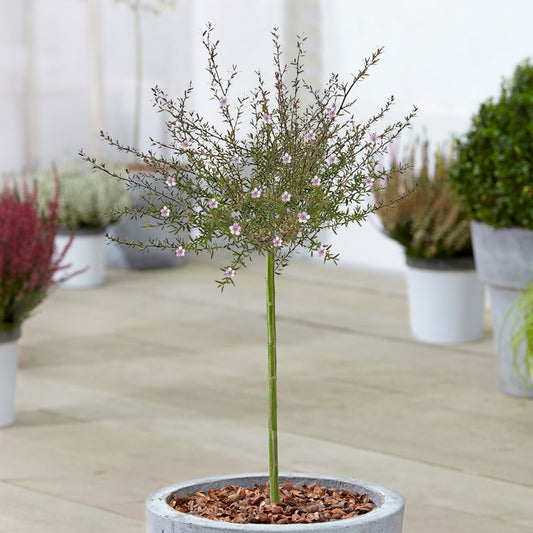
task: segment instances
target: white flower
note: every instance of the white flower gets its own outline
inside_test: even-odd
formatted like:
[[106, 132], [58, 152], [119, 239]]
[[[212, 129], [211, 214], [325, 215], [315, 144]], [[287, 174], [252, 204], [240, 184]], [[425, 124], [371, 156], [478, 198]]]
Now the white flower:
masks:
[[282, 156], [282, 160], [281, 158], [283, 164], [288, 164], [290, 163], [292, 158], [291, 157], [288, 153], [286, 153]]
[[261, 192], [256, 188], [254, 188], [251, 192], [251, 197], [255, 199], [260, 197], [261, 196]]
[[175, 251], [176, 256], [179, 257], [183, 257], [185, 255], [185, 251], [182, 246], [179, 246]]
[[168, 217], [170, 215], [170, 211], [168, 207], [167, 206], [163, 206], [160, 211], [162, 217]]
[[291, 195], [287, 192], [289, 191], [284, 191], [281, 196], [281, 198], [283, 202], [287, 202], [290, 201], [291, 197]]
[[298, 213], [298, 218], [300, 223], [307, 223], [310, 218], [310, 217], [305, 211], [303, 212]]
[[226, 278], [231, 278], [235, 276], [235, 270], [230, 267], [225, 270], [225, 274]]
[[174, 177], [170, 176], [166, 179], [166, 184], [171, 187], [175, 186], [176, 185], [176, 181]]
[[235, 222], [230, 228], [229, 227], [231, 234], [239, 236], [242, 229], [240, 225], [236, 222]]
[[210, 209], [214, 209], [218, 207], [218, 201], [214, 198], [213, 198], [209, 201], [209, 205], [208, 203]]
[[273, 246], [276, 247], [281, 247], [283, 242], [281, 238], [277, 236], [273, 239]]

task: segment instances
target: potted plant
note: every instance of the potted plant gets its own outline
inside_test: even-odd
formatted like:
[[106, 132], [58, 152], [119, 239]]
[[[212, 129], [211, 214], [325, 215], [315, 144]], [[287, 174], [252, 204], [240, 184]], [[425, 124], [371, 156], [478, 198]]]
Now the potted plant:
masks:
[[54, 256], [54, 237], [59, 228], [57, 197], [58, 188], [52, 200], [46, 207], [46, 213], [41, 213], [37, 203], [37, 194], [35, 190], [30, 192], [25, 188], [21, 192], [6, 186], [0, 195], [0, 427], [8, 426], [15, 421], [15, 388], [18, 353], [18, 342], [21, 332], [21, 325], [31, 312], [45, 297], [56, 273], [61, 269], [62, 255]]
[[[510, 312], [513, 302], [518, 298], [532, 278], [533, 249], [533, 67], [529, 61], [525, 61], [516, 67], [513, 77], [508, 81], [503, 81], [499, 98], [490, 98], [482, 103], [466, 135], [457, 141], [457, 159], [450, 170], [453, 189], [472, 219], [473, 244], [477, 270], [481, 279], [489, 288], [496, 349], [499, 359], [499, 378], [502, 391], [511, 395], [533, 397], [531, 377], [524, 381], [514, 370], [511, 338], [509, 330], [503, 327], [506, 317]], [[531, 361], [523, 360], [518, 366], [531, 365]]]
[[[302, 531], [317, 528], [315, 522], [330, 521], [325, 527], [340, 531], [399, 532], [402, 526], [403, 500], [396, 492], [361, 481], [289, 474], [279, 475], [277, 444], [277, 402], [275, 274], [279, 274], [297, 248], [335, 262], [339, 259], [330, 246], [320, 241], [319, 231], [362, 220], [382, 204], [368, 205], [365, 201], [375, 179], [386, 179], [390, 173], [374, 164], [414, 117], [414, 109], [405, 119], [375, 131], [391, 106], [392, 98], [374, 115], [360, 125], [351, 113], [355, 103], [353, 89], [379, 59], [381, 48], [366, 60], [362, 70], [346, 84], [333, 74], [323, 91], [313, 90], [302, 78], [303, 43], [299, 41], [297, 57], [287, 66], [283, 64], [277, 30], [273, 32], [275, 70], [272, 89], [258, 72], [258, 87], [240, 99], [232, 94], [232, 82], [237, 74], [236, 67], [223, 79], [217, 63], [218, 42], [213, 42], [209, 25], [203, 37], [208, 57], [208, 71], [211, 75], [212, 106], [220, 112], [224, 126], [217, 127], [187, 106], [192, 88], [173, 101], [158, 87], [154, 89], [155, 106], [168, 115], [169, 143], [154, 141], [154, 149], [144, 154], [103, 135], [113, 147], [134, 155], [156, 170], [156, 174], [121, 175], [108, 172], [119, 179], [126, 179], [144, 193], [148, 206], [131, 214], [144, 217], [153, 226], [171, 229], [176, 237], [136, 244], [162, 249], [181, 257], [188, 253], [225, 249], [231, 252], [231, 260], [221, 268], [220, 289], [233, 284], [248, 260], [257, 255], [266, 260], [266, 307], [268, 370], [269, 474], [209, 479], [168, 487], [151, 495], [146, 502], [148, 532], [228, 530], [273, 531]], [[312, 96], [312, 104], [302, 109], [300, 95], [304, 90]], [[193, 515], [202, 508], [216, 521]], [[95, 168], [103, 169], [96, 159], [82, 154]], [[221, 517], [214, 512], [215, 507], [228, 509]], [[228, 523], [230, 513], [236, 510], [234, 523]], [[331, 510], [326, 508], [328, 501], [336, 502]]]
[[[438, 344], [451, 344], [479, 340], [483, 333], [484, 288], [476, 274], [468, 218], [460, 202], [453, 197], [449, 180], [449, 171], [453, 154], [447, 156], [438, 149], [434, 155], [434, 171], [430, 171], [428, 141], [421, 146], [420, 161], [416, 161], [416, 148], [411, 149], [408, 172], [398, 173], [395, 179], [389, 181], [374, 193], [379, 200], [387, 201], [399, 195], [400, 191], [412, 191], [410, 195], [394, 207], [378, 211], [385, 233], [404, 247], [406, 259], [409, 311], [411, 335], [417, 341]], [[397, 165], [393, 157], [392, 172]]]
[[64, 260], [68, 266], [67, 273], [79, 272], [77, 276], [69, 277], [60, 283], [62, 287], [77, 288], [85, 288], [98, 286], [104, 284], [105, 268], [105, 233], [108, 226], [118, 223], [121, 215], [112, 210], [128, 204], [127, 190], [123, 183], [110, 180], [103, 172], [87, 172], [86, 167], [76, 162], [66, 161], [56, 170], [47, 170], [40, 173], [39, 180], [39, 202], [43, 205], [48, 204], [54, 196], [56, 175], [60, 184], [58, 217], [61, 227], [55, 238], [56, 250], [63, 250], [69, 241], [71, 233], [75, 235]]
[[[143, 50], [142, 12], [159, 15], [163, 7], [173, 8], [176, 0], [160, 0], [156, 2], [145, 2], [141, 0], [114, 0], [118, 3], [124, 3], [132, 10], [134, 26], [135, 85], [132, 144], [136, 149], [140, 149], [141, 115], [143, 68]], [[106, 261], [109, 266], [116, 268], [144, 270], [149, 269], [164, 268], [181, 266], [187, 260], [183, 257], [172, 256], [162, 250], [154, 249], [141, 251], [137, 248], [124, 246], [118, 247], [106, 247]], [[142, 220], [131, 218], [126, 218], [107, 230], [110, 237], [125, 242], [135, 242], [143, 239], [160, 237], [162, 229], [156, 230], [145, 227]], [[155, 171], [147, 164], [128, 157], [126, 167], [130, 172], [137, 173], [144, 172], [149, 174]], [[132, 188], [129, 192], [131, 204], [137, 208], [147, 207], [144, 198]], [[167, 238], [172, 238], [172, 234], [167, 234]]]

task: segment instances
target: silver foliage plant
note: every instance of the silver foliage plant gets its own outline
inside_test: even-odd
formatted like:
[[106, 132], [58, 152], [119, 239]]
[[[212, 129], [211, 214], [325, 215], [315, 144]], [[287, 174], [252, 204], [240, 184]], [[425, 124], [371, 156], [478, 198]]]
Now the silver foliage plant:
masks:
[[[125, 175], [113, 172], [94, 159], [82, 154], [93, 166], [127, 182], [129, 187], [140, 190], [149, 206], [123, 210], [131, 218], [144, 217], [147, 226], [163, 226], [175, 230], [176, 240], [169, 239], [130, 243], [118, 242], [147, 249], [151, 247], [165, 248], [179, 255], [225, 248], [233, 253], [233, 262], [223, 267], [219, 285], [233, 283], [235, 274], [254, 253], [274, 252], [277, 272], [285, 265], [290, 255], [298, 248], [304, 248], [326, 260], [337, 261], [338, 255], [319, 240], [319, 231], [359, 222], [383, 205], [366, 202], [373, 183], [380, 179], [389, 179], [391, 173], [377, 164], [390, 145], [411, 122], [416, 108], [401, 121], [379, 128], [379, 124], [390, 109], [395, 98], [390, 97], [379, 110], [364, 123], [358, 123], [351, 109], [356, 100], [352, 94], [356, 84], [368, 76], [369, 69], [378, 62], [383, 48], [379, 48], [364, 63], [362, 69], [347, 82], [340, 81], [338, 75], [333, 74], [323, 90], [315, 90], [302, 79], [305, 39], [299, 40], [296, 58], [288, 65], [283, 64], [278, 31], [273, 30], [274, 58], [274, 91], [270, 92], [261, 73], [257, 71], [258, 85], [248, 94], [237, 98], [231, 91], [232, 82], [238, 73], [235, 65], [226, 79], [220, 74], [217, 58], [219, 42], [212, 40], [212, 28], [210, 24], [202, 37], [208, 56], [208, 69], [211, 79], [212, 103], [222, 115], [224, 127], [219, 129], [197, 112], [186, 107], [193, 90], [192, 83], [181, 97], [174, 100], [158, 87], [153, 88], [154, 106], [169, 117], [166, 123], [171, 142], [152, 140], [153, 151], [141, 152], [102, 133], [109, 144], [148, 165], [149, 171], [129, 172]], [[306, 91], [313, 102], [302, 109], [300, 94]], [[252, 119], [245, 124], [247, 112]]]
[[[90, 228], [103, 229], [108, 226], [119, 222], [121, 217], [119, 211], [130, 204], [127, 188], [124, 182], [109, 179], [108, 175], [100, 171], [90, 172], [86, 166], [77, 161], [71, 160], [64, 160], [52, 169], [44, 169], [37, 175], [38, 191], [38, 202], [41, 210], [46, 211], [47, 207], [54, 197], [57, 178], [60, 188], [59, 194], [58, 219], [62, 228], [73, 230]], [[118, 170], [119, 166], [109, 167]]]

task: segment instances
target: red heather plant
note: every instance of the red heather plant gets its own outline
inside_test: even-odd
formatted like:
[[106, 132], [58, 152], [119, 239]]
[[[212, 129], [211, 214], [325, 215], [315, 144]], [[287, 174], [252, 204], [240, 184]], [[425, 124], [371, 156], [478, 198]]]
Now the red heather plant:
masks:
[[[388, 147], [411, 122], [416, 108], [401, 121], [379, 128], [379, 123], [391, 108], [393, 97], [389, 98], [378, 112], [363, 123], [356, 122], [352, 107], [356, 101], [352, 93], [356, 84], [368, 76], [369, 69], [376, 64], [382, 52], [381, 47], [365, 61], [362, 69], [346, 83], [333, 73], [323, 90], [315, 90], [302, 79], [303, 40], [298, 42], [296, 58], [288, 65], [283, 64], [277, 29], [273, 31], [274, 63], [273, 93], [268, 89], [261, 74], [257, 71], [258, 85], [247, 96], [235, 97], [230, 89], [238, 71], [234, 65], [227, 79], [220, 74], [217, 62], [218, 43], [211, 40], [212, 28], [210, 24], [202, 37], [207, 52], [212, 100], [220, 113], [224, 126], [218, 128], [197, 112], [188, 110], [187, 104], [193, 90], [192, 85], [175, 102], [157, 87], [153, 90], [156, 108], [168, 115], [169, 142], [151, 141], [156, 151], [141, 152], [136, 148], [123, 145], [102, 133], [109, 144], [150, 166], [155, 172], [116, 174], [82, 152], [82, 156], [95, 167], [127, 182], [129, 187], [141, 190], [148, 206], [123, 210], [131, 218], [144, 217], [147, 227], [161, 227], [174, 232], [176, 238], [129, 243], [114, 239], [118, 243], [148, 249], [152, 247], [167, 249], [179, 256], [206, 251], [212, 254], [220, 248], [232, 251], [232, 262], [222, 267], [221, 288], [233, 282], [237, 273], [255, 253], [267, 258], [267, 328], [269, 383], [269, 457], [271, 502], [279, 501], [277, 434], [277, 400], [275, 286], [274, 275], [282, 270], [295, 250], [300, 249], [336, 263], [339, 256], [320, 240], [319, 232], [362, 220], [383, 205], [391, 205], [397, 198], [376, 205], [368, 202], [374, 181], [389, 179], [390, 173], [378, 164]], [[300, 101], [304, 91], [313, 103], [305, 106]]]
[[58, 215], [58, 198], [59, 190], [57, 186], [54, 199], [49, 204], [47, 214], [41, 214], [37, 206], [37, 189], [30, 192], [25, 186], [22, 192], [5, 187], [0, 196], [0, 332], [19, 327], [32, 311], [45, 297], [53, 281], [54, 274], [61, 269], [60, 264], [67, 249], [58, 257], [54, 259], [54, 238], [59, 228]]

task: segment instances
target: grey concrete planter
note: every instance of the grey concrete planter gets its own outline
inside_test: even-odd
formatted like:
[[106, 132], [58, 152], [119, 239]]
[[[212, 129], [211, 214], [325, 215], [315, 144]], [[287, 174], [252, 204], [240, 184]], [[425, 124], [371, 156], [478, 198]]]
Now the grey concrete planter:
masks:
[[[477, 271], [481, 280], [488, 285], [490, 292], [492, 316], [496, 350], [499, 360], [499, 375], [500, 387], [503, 392], [510, 395], [533, 398], [533, 382], [528, 385], [517, 376], [513, 364], [513, 356], [511, 348], [511, 321], [508, 317], [514, 302], [523, 291], [523, 287], [533, 279], [533, 231], [520, 228], [504, 228], [498, 229], [474, 220], [471, 224], [473, 245]], [[519, 356], [518, 366], [521, 367]]]
[[208, 520], [176, 511], [168, 505], [171, 495], [177, 492], [181, 495], [223, 487], [231, 484], [249, 487], [258, 484], [265, 484], [268, 480], [268, 474], [249, 474], [235, 476], [207, 478], [173, 485], [155, 492], [148, 497], [145, 503], [148, 533], [166, 533], [239, 532], [255, 533], [268, 532], [301, 533], [305, 532], [316, 533], [328, 532], [335, 533], [401, 533], [404, 507], [404, 500], [399, 494], [391, 490], [369, 482], [346, 478], [326, 476], [311, 476], [307, 474], [280, 474], [280, 482], [288, 480], [296, 484], [311, 484], [316, 482], [328, 487], [340, 487], [368, 494], [377, 506], [374, 510], [360, 517], [315, 524], [276, 525], [248, 524], [238, 524]]

